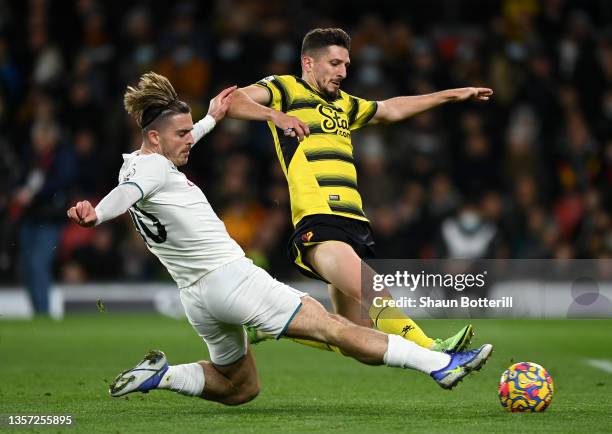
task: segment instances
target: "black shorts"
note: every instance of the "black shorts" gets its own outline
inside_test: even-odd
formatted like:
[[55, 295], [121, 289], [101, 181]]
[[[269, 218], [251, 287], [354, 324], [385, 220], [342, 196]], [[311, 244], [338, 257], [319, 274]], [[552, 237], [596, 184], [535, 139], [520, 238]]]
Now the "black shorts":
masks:
[[288, 255], [293, 265], [305, 276], [329, 283], [315, 271], [305, 258], [309, 247], [323, 242], [332, 240], [344, 242], [350, 245], [361, 259], [375, 258], [374, 242], [371, 228], [368, 222], [334, 215], [317, 214], [305, 217], [299, 222], [288, 244]]

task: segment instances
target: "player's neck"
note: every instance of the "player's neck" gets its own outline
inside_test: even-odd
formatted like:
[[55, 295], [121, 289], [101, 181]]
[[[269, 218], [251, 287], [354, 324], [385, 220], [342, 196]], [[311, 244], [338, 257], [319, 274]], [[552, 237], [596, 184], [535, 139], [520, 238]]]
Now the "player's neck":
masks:
[[143, 142], [139, 151], [140, 155], [157, 153], [163, 155], [161, 151], [161, 147], [159, 145], [155, 145], [151, 143], [149, 143], [145, 141], [146, 142]]
[[321, 94], [322, 94], [322, 92], [312, 74], [308, 74], [307, 72], [303, 72], [301, 79], [304, 81], [309, 85], [310, 85], [312, 89]]

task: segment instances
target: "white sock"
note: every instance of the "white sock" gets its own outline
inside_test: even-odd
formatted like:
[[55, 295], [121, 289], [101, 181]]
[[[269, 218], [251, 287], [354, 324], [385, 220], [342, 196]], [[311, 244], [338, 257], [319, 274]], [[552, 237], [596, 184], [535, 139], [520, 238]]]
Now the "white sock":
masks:
[[429, 374], [434, 371], [444, 368], [450, 363], [450, 356], [445, 353], [433, 351], [422, 347], [397, 335], [390, 334], [388, 337], [388, 348], [384, 356], [383, 361], [387, 366], [414, 369]]
[[205, 386], [204, 368], [199, 363], [191, 363], [189, 364], [185, 364], [170, 366], [163, 376], [158, 386], [159, 389], [167, 389], [189, 396], [200, 396]]

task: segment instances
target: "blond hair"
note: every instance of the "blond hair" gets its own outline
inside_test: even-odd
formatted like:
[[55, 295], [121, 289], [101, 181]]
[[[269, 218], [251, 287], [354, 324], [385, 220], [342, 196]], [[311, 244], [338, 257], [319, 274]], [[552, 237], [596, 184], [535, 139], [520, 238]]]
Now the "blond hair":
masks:
[[124, 95], [124, 106], [126, 110], [136, 121], [139, 127], [144, 129], [150, 126], [157, 121], [170, 115], [180, 113], [190, 113], [189, 105], [179, 99], [178, 95], [169, 80], [165, 77], [159, 74], [152, 72], [148, 72], [141, 76], [136, 87], [128, 86]]

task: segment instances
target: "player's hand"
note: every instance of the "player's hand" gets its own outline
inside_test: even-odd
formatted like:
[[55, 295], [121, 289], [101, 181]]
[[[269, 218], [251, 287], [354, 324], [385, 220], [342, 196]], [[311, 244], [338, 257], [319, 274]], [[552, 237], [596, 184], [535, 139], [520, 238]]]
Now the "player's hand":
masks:
[[471, 87], [464, 88], [453, 89], [455, 100], [458, 101], [472, 100], [481, 101], [488, 101], [493, 94], [493, 90], [489, 88]]
[[300, 142], [306, 137], [310, 135], [310, 131], [307, 125], [300, 120], [294, 117], [287, 115], [282, 112], [276, 111], [273, 116], [272, 121], [278, 128], [282, 130], [285, 136], [293, 137], [297, 137]]
[[209, 106], [208, 114], [214, 118], [217, 123], [224, 118], [230, 106], [233, 95], [233, 93], [238, 87], [234, 85], [225, 89], [212, 99]]
[[83, 227], [92, 227], [97, 220], [97, 216], [94, 208], [89, 201], [80, 201], [74, 206], [70, 208], [67, 212], [68, 217], [74, 222], [78, 224]]

